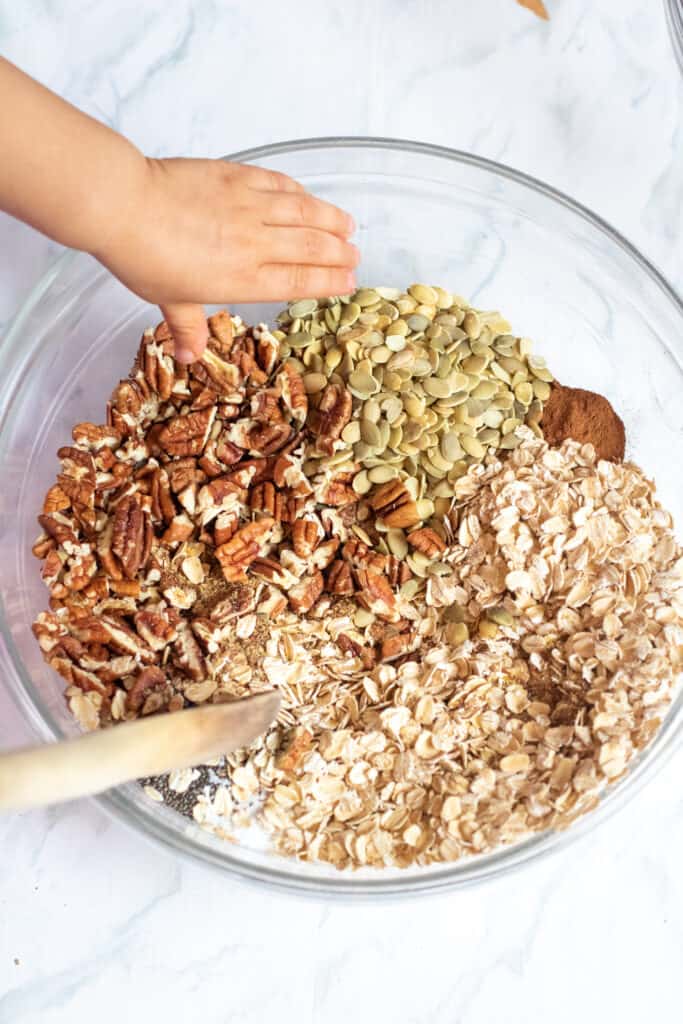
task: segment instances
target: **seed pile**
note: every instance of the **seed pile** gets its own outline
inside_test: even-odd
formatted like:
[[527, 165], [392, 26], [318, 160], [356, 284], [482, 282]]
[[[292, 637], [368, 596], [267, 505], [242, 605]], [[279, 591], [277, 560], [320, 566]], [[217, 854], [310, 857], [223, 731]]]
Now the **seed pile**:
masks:
[[[339, 469], [361, 464], [351, 483], [359, 495], [367, 494], [374, 485], [397, 479], [412, 481], [413, 498], [421, 503], [421, 519], [447, 512], [455, 481], [466, 472], [468, 465], [499, 449], [509, 452], [520, 443], [519, 428], [526, 423], [541, 437], [539, 423], [554, 380], [542, 357], [532, 355], [530, 339], [512, 336], [509, 324], [499, 314], [472, 310], [464, 299], [438, 288], [416, 283], [405, 292], [387, 288], [362, 288], [348, 299], [305, 300], [292, 304], [278, 319], [281, 356], [301, 373], [308, 395], [320, 394], [330, 381], [345, 385], [354, 397], [354, 419], [340, 432], [344, 446], [335, 446], [334, 465]], [[314, 457], [305, 467], [310, 476], [317, 471]]]

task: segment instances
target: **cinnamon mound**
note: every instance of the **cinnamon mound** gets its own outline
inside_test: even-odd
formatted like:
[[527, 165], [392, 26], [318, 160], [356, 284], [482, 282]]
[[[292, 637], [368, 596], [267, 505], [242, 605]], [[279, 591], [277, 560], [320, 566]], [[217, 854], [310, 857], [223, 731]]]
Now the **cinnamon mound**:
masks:
[[591, 443], [600, 458], [615, 462], [623, 460], [625, 448], [625, 429], [622, 421], [604, 396], [584, 389], [566, 387], [556, 383], [552, 388], [550, 397], [544, 407], [540, 424], [546, 441], [551, 445], [558, 445], [568, 437], [583, 443]]

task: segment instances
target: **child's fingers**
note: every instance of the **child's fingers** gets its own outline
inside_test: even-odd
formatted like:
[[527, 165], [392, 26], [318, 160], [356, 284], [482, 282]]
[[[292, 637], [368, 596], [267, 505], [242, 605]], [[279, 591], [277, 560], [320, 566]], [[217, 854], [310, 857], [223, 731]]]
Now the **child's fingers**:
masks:
[[353, 268], [360, 262], [360, 254], [356, 246], [326, 231], [310, 228], [282, 228], [267, 229], [267, 258], [270, 263], [302, 264], [320, 266], [331, 266]]
[[249, 188], [259, 191], [272, 192], [302, 193], [306, 190], [300, 183], [283, 173], [250, 165], [243, 165], [235, 164], [236, 171], [244, 181]]
[[263, 219], [268, 226], [308, 227], [330, 232], [342, 238], [347, 238], [355, 231], [355, 224], [352, 217], [344, 211], [330, 203], [319, 199], [307, 193], [297, 194], [283, 192], [281, 193], [271, 193], [266, 206]]
[[352, 270], [338, 267], [324, 267], [301, 264], [269, 264], [261, 267], [258, 278], [258, 293], [261, 301], [279, 301], [297, 298], [349, 294], [355, 290], [355, 276]]
[[192, 363], [201, 356], [206, 346], [208, 338], [208, 328], [205, 314], [202, 306], [186, 303], [173, 303], [160, 307], [162, 314], [167, 323], [174, 342], [174, 353], [177, 360], [182, 363]]

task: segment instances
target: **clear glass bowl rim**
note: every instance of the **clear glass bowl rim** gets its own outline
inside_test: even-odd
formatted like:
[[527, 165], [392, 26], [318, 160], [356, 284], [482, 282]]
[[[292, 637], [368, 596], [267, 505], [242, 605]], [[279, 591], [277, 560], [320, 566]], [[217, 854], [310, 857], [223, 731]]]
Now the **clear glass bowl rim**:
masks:
[[664, 0], [665, 13], [672, 43], [676, 58], [681, 72], [683, 72], [683, 0]]
[[[605, 791], [597, 808], [577, 821], [567, 831], [542, 833], [515, 845], [407, 876], [359, 877], [351, 872], [324, 878], [297, 876], [286, 869], [287, 861], [276, 857], [266, 866], [250, 864], [232, 857], [228, 843], [223, 851], [199, 844], [150, 815], [127, 797], [125, 786], [93, 798], [95, 803], [122, 823], [187, 861], [199, 861], [231, 876], [289, 893], [325, 897], [371, 898], [421, 895], [468, 886], [498, 877], [529, 864], [547, 854], [567, 848], [625, 805], [680, 747], [683, 734], [683, 708], [668, 715], [653, 743], [638, 756], [625, 779]], [[383, 149], [438, 157], [508, 179], [557, 203], [588, 223], [626, 253], [675, 306], [683, 318], [683, 301], [655, 265], [604, 219], [565, 194], [534, 177], [503, 164], [467, 152], [433, 144], [400, 139], [368, 136], [341, 136], [290, 140], [235, 152], [223, 159], [240, 162], [262, 160], [285, 153], [345, 148]], [[19, 685], [9, 687], [10, 695], [35, 732], [43, 739], [60, 739], [60, 732], [41, 704], [18, 656], [0, 602], [0, 631]], [[66, 271], [76, 254], [69, 251], [59, 256], [29, 294], [0, 342], [0, 359], [19, 340], [24, 323], [57, 278]]]

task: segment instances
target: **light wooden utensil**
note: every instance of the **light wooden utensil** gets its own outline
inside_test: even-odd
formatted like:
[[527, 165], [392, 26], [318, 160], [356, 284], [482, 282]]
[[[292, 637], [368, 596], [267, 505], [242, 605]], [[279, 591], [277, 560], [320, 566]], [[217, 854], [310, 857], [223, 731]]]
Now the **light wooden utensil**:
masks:
[[272, 691], [244, 699], [157, 715], [93, 732], [71, 740], [13, 751], [0, 756], [0, 810], [16, 810], [61, 802], [93, 794], [134, 779], [199, 764], [250, 743], [267, 729], [278, 713], [280, 702], [279, 693]]

